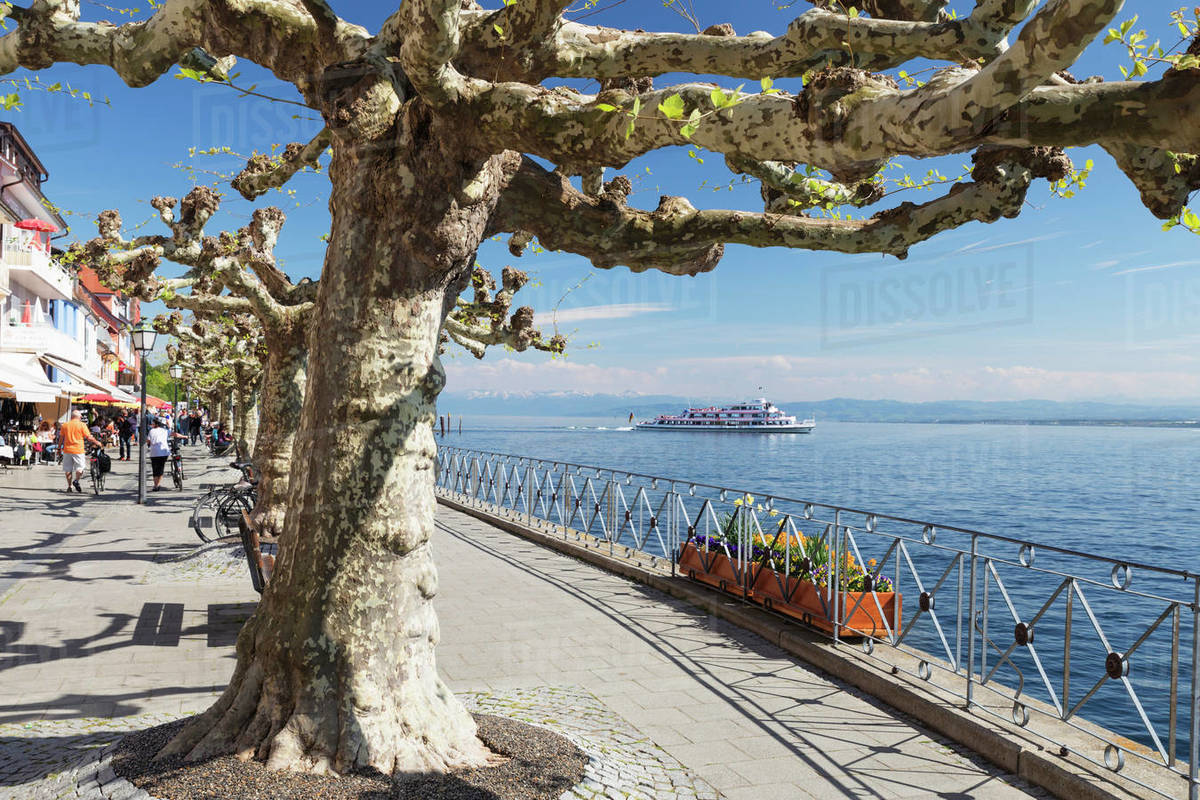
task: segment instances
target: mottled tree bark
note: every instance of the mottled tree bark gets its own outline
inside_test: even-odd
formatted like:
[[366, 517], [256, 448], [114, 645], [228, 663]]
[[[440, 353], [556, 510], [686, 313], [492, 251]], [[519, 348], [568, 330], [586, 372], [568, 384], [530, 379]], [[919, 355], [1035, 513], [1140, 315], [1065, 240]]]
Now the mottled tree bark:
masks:
[[286, 512], [287, 494], [294, 439], [299, 424], [303, 402], [307, 354], [304, 325], [295, 318], [281, 330], [265, 329], [264, 336], [268, 349], [259, 396], [259, 421], [258, 434], [254, 442], [252, 460], [259, 474], [258, 499], [251, 516], [263, 534], [277, 536], [281, 533]]
[[239, 382], [234, 391], [234, 404], [235, 408], [234, 425], [234, 440], [236, 444], [239, 458], [245, 458], [249, 456], [258, 431], [258, 387], [256, 382]]
[[231, 429], [233, 421], [233, 413], [230, 401], [230, 396], [226, 393], [222, 392], [218, 399], [217, 414], [217, 419], [219, 424], [226, 429]]
[[[335, 130], [331, 170], [333, 227], [308, 341], [310, 360], [277, 569], [257, 611], [240, 635], [236, 673], [220, 701], [186, 728], [165, 751], [197, 758], [226, 751], [267, 759], [268, 767], [340, 772], [368, 768], [391, 772], [442, 770], [485, 762], [490, 754], [476, 737], [473, 720], [438, 677], [433, 654], [439, 631], [431, 603], [438, 585], [429, 542], [435, 509], [433, 420], [444, 373], [437, 355], [443, 321], [466, 282], [511, 157], [474, 158], [456, 148], [461, 135], [443, 128], [419, 100], [402, 109], [394, 126], [378, 135], [400, 141], [382, 148]], [[456, 189], [472, 181], [476, 188], [463, 203]]]

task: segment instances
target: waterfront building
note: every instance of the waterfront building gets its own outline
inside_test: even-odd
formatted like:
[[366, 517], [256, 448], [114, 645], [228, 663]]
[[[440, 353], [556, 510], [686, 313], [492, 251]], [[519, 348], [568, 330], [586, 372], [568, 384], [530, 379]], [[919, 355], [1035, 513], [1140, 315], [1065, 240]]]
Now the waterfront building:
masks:
[[139, 308], [103, 289], [93, 273], [80, 279], [60, 262], [54, 241], [67, 234], [67, 223], [45, 197], [42, 186], [49, 178], [46, 168], [14, 125], [0, 121], [0, 401], [9, 401], [6, 421], [38, 414], [47, 419], [60, 419], [69, 408], [72, 397], [85, 394], [108, 394], [124, 399], [133, 398], [116, 387], [121, 364], [137, 364], [131, 353], [127, 325], [138, 320]]

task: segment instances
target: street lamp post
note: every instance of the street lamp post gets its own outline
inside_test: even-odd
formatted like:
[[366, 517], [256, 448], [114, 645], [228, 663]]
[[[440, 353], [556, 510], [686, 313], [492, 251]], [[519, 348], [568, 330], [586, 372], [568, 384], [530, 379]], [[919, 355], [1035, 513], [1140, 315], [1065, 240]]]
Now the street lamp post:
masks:
[[179, 415], [178, 402], [178, 383], [183, 374], [183, 365], [174, 362], [170, 367], [168, 371], [173, 381], [173, 397], [172, 414], [173, 418], [172, 425], [172, 434], [176, 433], [178, 426]]
[[145, 487], [145, 465], [147, 450], [146, 400], [147, 396], [146, 356], [153, 349], [157, 333], [147, 320], [142, 320], [132, 332], [133, 348], [138, 352], [140, 359], [141, 381], [139, 427], [138, 439], [139, 443], [138, 478], [138, 504], [144, 504], [146, 492]]

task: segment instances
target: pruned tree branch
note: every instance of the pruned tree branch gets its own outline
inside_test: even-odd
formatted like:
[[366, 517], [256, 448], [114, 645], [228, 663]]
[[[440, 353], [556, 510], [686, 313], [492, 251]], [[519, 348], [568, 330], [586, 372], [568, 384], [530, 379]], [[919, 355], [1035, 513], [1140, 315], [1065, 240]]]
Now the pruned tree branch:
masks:
[[383, 37], [394, 37], [400, 41], [400, 61], [406, 75], [423, 97], [435, 104], [441, 105], [458, 99], [466, 82], [450, 62], [459, 54], [461, 0], [405, 0], [400, 9], [384, 26]]
[[971, 221], [989, 222], [1018, 215], [1033, 178], [1061, 179], [1070, 169], [1070, 162], [1061, 152], [990, 149], [977, 154], [973, 182], [954, 185], [944, 196], [923, 204], [906, 203], [863, 220], [818, 218], [724, 210], [698, 210], [681, 197], [664, 197], [653, 212], [628, 207], [617, 180], [601, 198], [590, 197], [573, 188], [570, 183], [527, 160], [514, 178], [495, 231], [519, 233], [514, 250], [518, 254], [532, 234], [548, 249], [570, 251], [588, 258], [596, 267], [607, 268], [624, 265], [635, 271], [654, 269], [673, 274], [694, 274], [713, 269], [723, 255], [725, 243], [761, 247], [777, 246], [848, 253], [880, 252], [904, 258], [912, 245]]
[[316, 165], [320, 157], [330, 145], [332, 138], [329, 128], [325, 127], [306, 144], [290, 143], [277, 159], [261, 153], [250, 158], [247, 164], [231, 183], [232, 187], [248, 200], [254, 200], [269, 190], [283, 186], [300, 170]]
[[478, 358], [483, 358], [488, 346], [503, 345], [519, 352], [531, 348], [557, 354], [565, 351], [566, 339], [557, 334], [548, 339], [535, 327], [533, 308], [521, 307], [509, 315], [514, 296], [528, 281], [527, 273], [506, 266], [502, 271], [501, 289], [493, 295], [497, 283], [489, 271], [478, 267], [472, 272], [471, 285], [474, 294], [470, 300], [460, 297], [444, 324], [444, 332], [448, 338], [462, 346]]
[[218, 58], [230, 55], [247, 58], [269, 69], [282, 79], [299, 83], [320, 72], [324, 65], [358, 57], [370, 43], [365, 30], [335, 17], [323, 2], [284, 0], [168, 0], [149, 19], [116, 25], [80, 21], [78, 0], [38, 0], [14, 13], [16, 29], [0, 38], [0, 74], [8, 74], [18, 68], [43, 69], [57, 62], [108, 65], [130, 86], [145, 86], [158, 78], [196, 47]]
[[857, 207], [867, 206], [881, 199], [884, 193], [884, 185], [872, 176], [851, 185], [804, 175], [796, 171], [793, 166], [774, 161], [760, 161], [738, 156], [726, 156], [726, 166], [736, 174], [746, 174], [758, 179], [762, 185], [762, 192], [767, 211], [775, 213], [796, 213], [814, 207], [851, 205]]
[[[729, 26], [714, 26], [700, 34], [622, 30], [548, 19], [558, 1], [530, 2], [539, 16], [532, 37], [512, 22], [522, 18], [515, 5], [498, 10], [462, 13], [462, 52], [456, 64], [475, 77], [537, 83], [549, 76], [603, 78], [655, 76], [671, 72], [723, 75], [748, 79], [799, 77], [808, 72], [832, 66], [850, 66], [875, 70], [891, 68], [918, 57], [957, 63], [977, 59], [990, 60], [1005, 52], [1005, 37], [1037, 4], [1028, 0], [981, 0], [970, 16], [952, 20], [943, 12], [945, 0], [870, 0], [861, 7], [872, 14], [853, 16], [828, 10], [824, 2], [794, 19], [784, 34], [774, 37], [760, 33], [738, 37]], [[515, 48], [520, 51], [519, 59], [510, 55]]]

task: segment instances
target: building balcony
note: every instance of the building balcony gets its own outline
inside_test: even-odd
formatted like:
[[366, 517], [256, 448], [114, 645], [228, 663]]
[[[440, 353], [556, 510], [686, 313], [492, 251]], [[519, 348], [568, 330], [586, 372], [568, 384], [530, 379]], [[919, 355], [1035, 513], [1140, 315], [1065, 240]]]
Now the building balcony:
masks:
[[48, 325], [38, 324], [9, 324], [6, 319], [0, 325], [0, 351], [25, 352], [50, 355], [75, 364], [81, 364], [86, 360], [82, 343]]
[[52, 259], [43, 235], [39, 236], [38, 232], [20, 229], [7, 224], [0, 226], [0, 256], [8, 270], [10, 282], [26, 286], [38, 296], [50, 299], [72, 300], [73, 295], [73, 278], [62, 266]]

